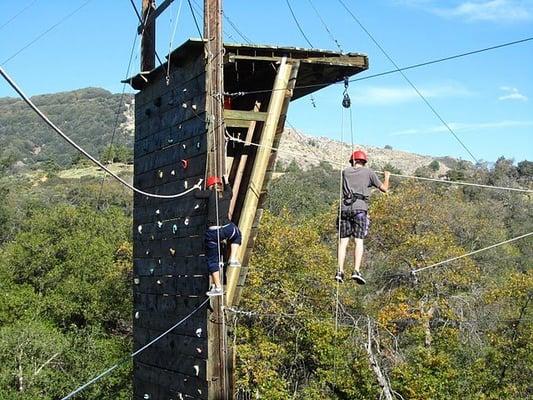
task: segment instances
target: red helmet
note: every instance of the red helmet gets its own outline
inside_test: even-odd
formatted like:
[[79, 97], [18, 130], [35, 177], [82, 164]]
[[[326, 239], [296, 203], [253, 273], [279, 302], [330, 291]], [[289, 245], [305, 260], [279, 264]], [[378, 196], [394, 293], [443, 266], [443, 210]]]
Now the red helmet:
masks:
[[368, 161], [367, 156], [365, 152], [361, 150], [357, 150], [353, 152], [350, 158], [350, 161], [362, 161], [366, 163]]
[[222, 182], [220, 177], [214, 176], [209, 176], [206, 181], [206, 185], [208, 188], [215, 184], [221, 184]]

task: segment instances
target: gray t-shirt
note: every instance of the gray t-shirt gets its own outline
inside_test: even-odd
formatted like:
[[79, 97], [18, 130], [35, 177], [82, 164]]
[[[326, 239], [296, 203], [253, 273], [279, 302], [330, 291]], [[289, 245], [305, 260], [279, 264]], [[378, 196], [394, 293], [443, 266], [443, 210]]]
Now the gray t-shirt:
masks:
[[[371, 191], [371, 187], [379, 188], [382, 184], [375, 172], [368, 168], [364, 167], [354, 167], [350, 166], [343, 170], [342, 174], [343, 190], [343, 198], [346, 198], [350, 196], [352, 192], [364, 196], [368, 197]], [[348, 206], [342, 202], [341, 210], [368, 210], [368, 203], [361, 199], [357, 199], [352, 205]]]

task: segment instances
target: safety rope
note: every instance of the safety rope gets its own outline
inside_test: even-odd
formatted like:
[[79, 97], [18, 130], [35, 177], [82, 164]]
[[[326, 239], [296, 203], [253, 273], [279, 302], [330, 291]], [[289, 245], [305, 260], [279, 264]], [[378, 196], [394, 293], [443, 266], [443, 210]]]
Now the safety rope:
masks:
[[192, 187], [178, 194], [164, 195], [149, 193], [139, 189], [130, 184], [113, 172], [85, 150], [77, 144], [70, 138], [47, 117], [24, 93], [1, 66], [0, 68], [0, 74], [8, 83], [30, 107], [37, 115], [43, 119], [45, 123], [57, 133], [72, 146], [87, 158], [122, 184], [137, 193], [149, 197], [165, 199], [174, 199], [186, 195], [194, 190], [199, 189], [203, 179], [201, 179]]
[[428, 100], [400, 68], [397, 64], [362, 23], [358, 17], [347, 7], [343, 0], [338, 0], [339, 2], [352, 17], [354, 20], [391, 63], [402, 76], [404, 79], [413, 89], [431, 111], [440, 121], [472, 158], [476, 164], [479, 162], [472, 152], [443, 118], [433, 105]]
[[67, 400], [73, 397], [91, 385], [95, 383], [101, 379], [109, 374], [120, 366], [145, 350], [171, 332], [186, 321], [193, 315], [201, 309], [209, 300], [209, 298], [204, 301], [186, 316], [179, 321], [164, 332], [151, 341], [134, 352], [125, 357], [121, 359], [115, 364], [98, 375], [84, 384], [79, 387], [66, 396], [61, 399], [63, 400]]
[[[434, 178], [428, 178], [409, 175], [392, 173], [389, 175], [404, 178], [426, 181], [430, 181], [444, 184], [469, 186], [500, 190], [513, 191], [527, 193], [533, 193], [533, 189], [517, 188], [489, 185], [460, 181], [451, 181]], [[299, 157], [302, 157], [302, 154], [283, 149], [259, 144], [254, 142], [246, 141], [226, 134], [228, 140], [256, 147], [264, 147], [276, 152], [287, 154]], [[306, 156], [306, 158], [318, 161], [323, 161], [342, 168], [346, 166], [344, 163], [337, 162], [325, 158], [319, 157]], [[383, 171], [375, 171], [376, 173], [383, 174]]]
[[177, 29], [178, 22], [180, 17], [183, 1], [184, 0], [180, 0], [176, 17], [174, 23], [174, 27], [169, 41], [169, 45], [167, 67], [166, 75], [165, 77], [167, 87], [170, 83], [170, 72], [172, 56], [171, 58], [170, 55], [171, 54], [173, 41], [175, 37]]
[[531, 232], [526, 234], [515, 237], [492, 245], [478, 250], [467, 253], [463, 255], [451, 258], [431, 265], [412, 270], [411, 272], [414, 276], [419, 272], [435, 267], [449, 263], [456, 260], [460, 259], [482, 252], [508, 243], [513, 242], [526, 237], [533, 235], [533, 232]]
[[303, 30], [293, 10], [289, 0], [286, 0], [286, 3], [289, 9], [292, 16], [293, 20], [295, 23], [302, 36], [303, 36], [306, 41], [311, 48], [315, 48], [314, 47]]
[[[126, 88], [126, 82], [124, 82], [116, 113], [115, 114], [115, 119], [112, 133], [110, 143], [110, 149], [112, 149], [119, 120], [119, 117], [121, 110]], [[129, 77], [131, 66], [138, 36], [136, 32], [135, 33], [133, 43], [129, 58], [125, 80]], [[103, 191], [104, 184], [107, 176], [105, 172], [102, 177], [96, 203], [97, 208], [99, 208], [100, 201]]]
[[323, 19], [321, 14], [312, 1], [313, 0], [308, 0], [308, 1], [315, 13], [317, 17], [318, 17], [329, 36], [330, 38], [337, 47], [342, 54], [343, 50], [339, 42], [335, 37], [330, 29], [324, 19]]

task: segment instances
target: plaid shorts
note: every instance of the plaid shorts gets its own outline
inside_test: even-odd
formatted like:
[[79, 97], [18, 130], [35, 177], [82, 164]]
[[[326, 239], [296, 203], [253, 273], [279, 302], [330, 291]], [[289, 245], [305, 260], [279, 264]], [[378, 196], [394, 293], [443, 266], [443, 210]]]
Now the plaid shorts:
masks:
[[[356, 238], [363, 239], [368, 235], [370, 224], [370, 220], [366, 211], [362, 210], [358, 210], [354, 211], [345, 211], [341, 212], [340, 225], [340, 238], [352, 237]], [[337, 217], [337, 229], [339, 229], [339, 220]]]

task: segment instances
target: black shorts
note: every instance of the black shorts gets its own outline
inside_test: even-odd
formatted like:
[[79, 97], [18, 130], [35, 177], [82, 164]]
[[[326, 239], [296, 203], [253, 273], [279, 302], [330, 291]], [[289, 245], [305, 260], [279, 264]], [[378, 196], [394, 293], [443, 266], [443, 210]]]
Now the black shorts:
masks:
[[[356, 238], [363, 239], [368, 235], [370, 224], [370, 220], [366, 211], [362, 210], [358, 210], [354, 211], [344, 211], [341, 213], [340, 224], [340, 238], [352, 237]], [[337, 217], [337, 228], [339, 231], [339, 220]]]

